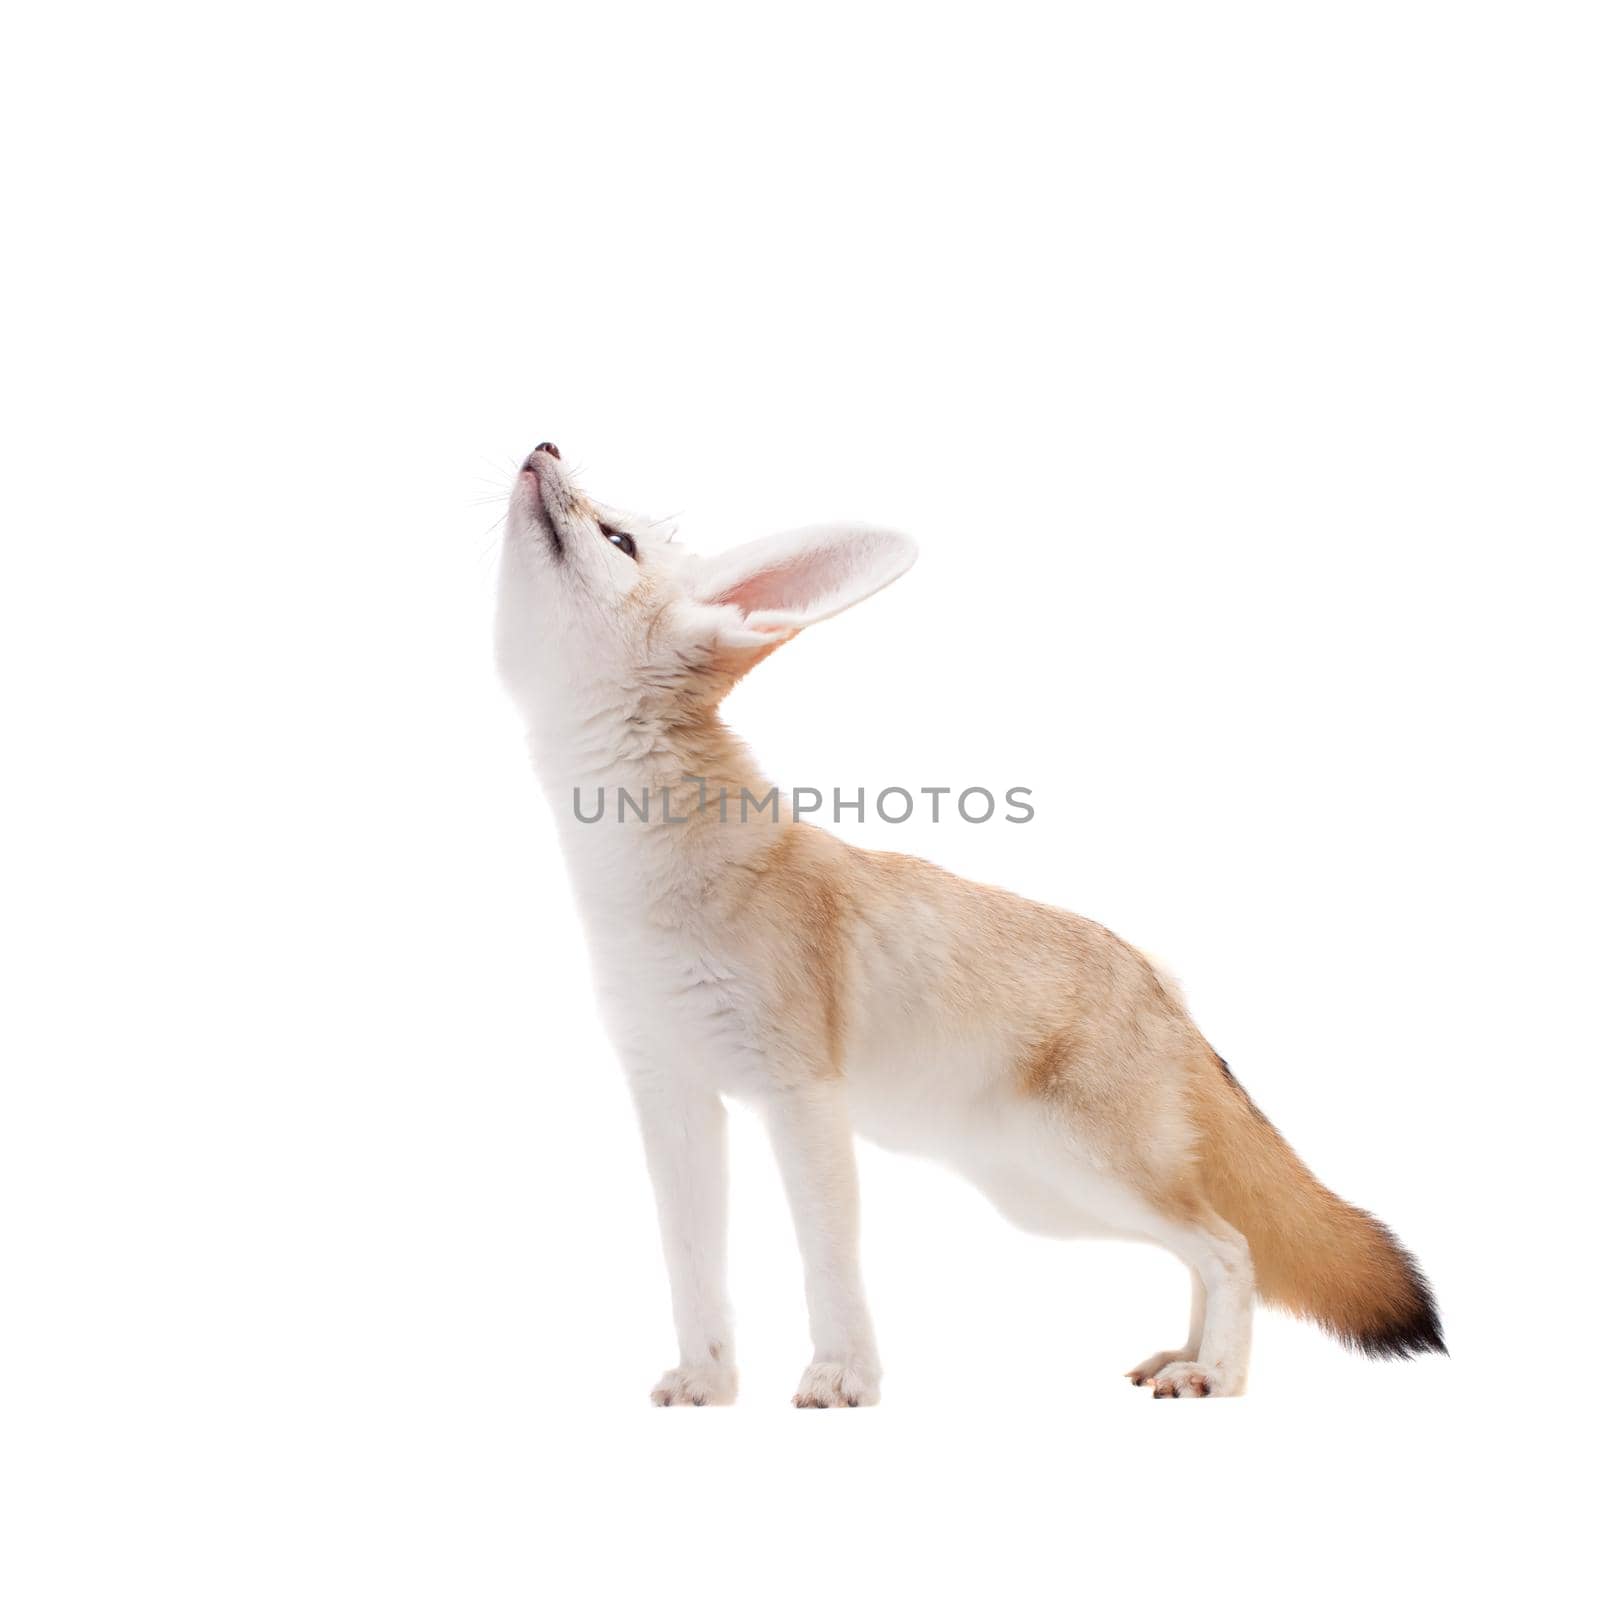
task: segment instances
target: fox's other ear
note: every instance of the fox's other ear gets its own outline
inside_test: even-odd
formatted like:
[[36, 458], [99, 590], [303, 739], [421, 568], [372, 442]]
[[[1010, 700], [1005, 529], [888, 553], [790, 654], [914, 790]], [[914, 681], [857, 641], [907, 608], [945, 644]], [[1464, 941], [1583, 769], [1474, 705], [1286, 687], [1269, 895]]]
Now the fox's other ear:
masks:
[[916, 547], [910, 539], [895, 532], [849, 525], [834, 525], [803, 529], [758, 540], [702, 562], [692, 581], [693, 597], [703, 605], [733, 609], [722, 632], [725, 647], [767, 649], [807, 627], [864, 600], [902, 575], [916, 561]]

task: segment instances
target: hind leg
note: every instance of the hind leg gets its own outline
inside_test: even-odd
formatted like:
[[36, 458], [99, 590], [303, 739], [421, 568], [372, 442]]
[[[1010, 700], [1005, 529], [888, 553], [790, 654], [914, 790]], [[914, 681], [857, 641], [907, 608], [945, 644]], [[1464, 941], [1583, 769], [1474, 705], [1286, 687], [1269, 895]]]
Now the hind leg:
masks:
[[1163, 1245], [1192, 1269], [1191, 1328], [1185, 1348], [1156, 1356], [1129, 1374], [1137, 1384], [1148, 1383], [1159, 1398], [1241, 1394], [1248, 1361], [1254, 1277], [1249, 1248], [1243, 1236], [1209, 1207], [1188, 1163], [1182, 1123], [1175, 1118], [1151, 1137], [1131, 1154], [1107, 1138], [1104, 1130], [1082, 1114], [1038, 1116], [1033, 1107], [1011, 1108], [990, 1126], [978, 1121], [967, 1125], [967, 1170], [1009, 1214], [1017, 1203], [1010, 1184], [995, 1186], [994, 1173], [1020, 1170], [1028, 1177], [1029, 1217], [1034, 1219], [1042, 1194], [1052, 1198], [1034, 1224], [1041, 1231], [1143, 1239]]
[[1190, 1398], [1239, 1395], [1244, 1391], [1249, 1357], [1255, 1276], [1245, 1237], [1208, 1208], [1198, 1208], [1188, 1221], [1165, 1220], [1151, 1235], [1189, 1264], [1196, 1281], [1196, 1302], [1200, 1315], [1199, 1337], [1193, 1354], [1185, 1353], [1147, 1377], [1156, 1398]]
[[1190, 1363], [1197, 1359], [1202, 1341], [1206, 1308], [1206, 1289], [1200, 1274], [1191, 1266], [1191, 1308], [1188, 1337], [1181, 1349], [1158, 1352], [1136, 1366], [1126, 1374], [1135, 1386], [1142, 1386], [1151, 1382], [1163, 1369], [1178, 1363]]

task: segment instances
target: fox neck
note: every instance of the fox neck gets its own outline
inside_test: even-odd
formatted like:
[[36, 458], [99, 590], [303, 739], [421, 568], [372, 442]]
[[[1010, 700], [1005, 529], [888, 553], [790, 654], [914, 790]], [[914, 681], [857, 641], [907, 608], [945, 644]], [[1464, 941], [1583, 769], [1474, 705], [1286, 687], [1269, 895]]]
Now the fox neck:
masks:
[[720, 882], [772, 847], [794, 820], [749, 753], [713, 707], [657, 716], [637, 707], [624, 717], [596, 719], [568, 728], [561, 740], [536, 736], [531, 740], [535, 763], [555, 813], [561, 840], [576, 885], [584, 899], [634, 903], [672, 899], [695, 905], [716, 894]]

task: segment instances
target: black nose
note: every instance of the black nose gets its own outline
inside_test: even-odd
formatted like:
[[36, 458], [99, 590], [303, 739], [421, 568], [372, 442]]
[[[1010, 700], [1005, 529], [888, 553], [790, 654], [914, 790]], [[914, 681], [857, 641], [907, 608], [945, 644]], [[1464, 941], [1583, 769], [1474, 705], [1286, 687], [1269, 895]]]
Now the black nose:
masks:
[[547, 441], [539, 443], [535, 448], [535, 453], [544, 452], [550, 454], [558, 460], [561, 458], [559, 449], [552, 443]]

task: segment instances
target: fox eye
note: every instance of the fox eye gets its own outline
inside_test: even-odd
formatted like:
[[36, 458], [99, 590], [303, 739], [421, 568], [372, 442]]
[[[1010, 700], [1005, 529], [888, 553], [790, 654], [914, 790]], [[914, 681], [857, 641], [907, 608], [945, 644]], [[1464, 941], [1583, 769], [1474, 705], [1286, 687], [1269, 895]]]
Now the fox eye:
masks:
[[599, 529], [607, 539], [628, 556], [636, 561], [638, 560], [636, 543], [631, 535], [608, 527], [602, 524]]

